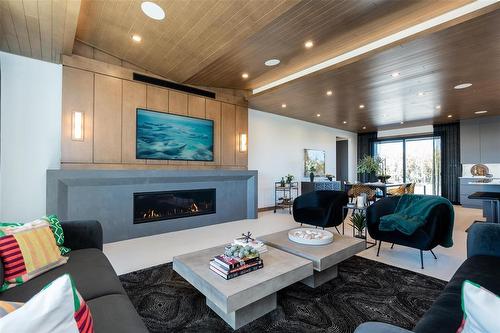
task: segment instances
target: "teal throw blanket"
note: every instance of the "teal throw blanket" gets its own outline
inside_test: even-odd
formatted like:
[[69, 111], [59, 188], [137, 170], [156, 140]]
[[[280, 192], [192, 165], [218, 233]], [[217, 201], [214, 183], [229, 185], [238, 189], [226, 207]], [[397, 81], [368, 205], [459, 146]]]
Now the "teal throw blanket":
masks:
[[454, 220], [454, 208], [450, 201], [445, 198], [439, 196], [419, 195], [404, 194], [400, 199], [394, 213], [381, 217], [379, 226], [379, 230], [384, 231], [393, 231], [397, 230], [402, 233], [407, 235], [411, 235], [419, 228], [425, 224], [431, 211], [436, 205], [445, 204], [449, 207], [451, 216], [451, 222], [448, 227], [447, 234], [441, 245], [444, 247], [451, 247], [453, 244], [452, 236]]

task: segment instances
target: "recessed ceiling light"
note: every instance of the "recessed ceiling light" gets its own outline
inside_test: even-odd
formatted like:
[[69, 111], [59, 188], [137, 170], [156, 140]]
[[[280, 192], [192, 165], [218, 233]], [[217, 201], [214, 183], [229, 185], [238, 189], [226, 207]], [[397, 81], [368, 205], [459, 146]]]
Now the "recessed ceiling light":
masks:
[[366, 128], [366, 126], [363, 126], [362, 129], [365, 130]]
[[439, 110], [440, 108], [441, 110], [441, 105], [436, 105], [435, 108]]
[[153, 19], [154, 20], [163, 20], [165, 17], [165, 11], [159, 6], [153, 2], [149, 1], [143, 1], [145, 2], [141, 3], [141, 8], [144, 13], [147, 16]]
[[322, 116], [318, 113], [318, 114], [315, 115], [318, 117]]
[[362, 104], [360, 104], [359, 107], [360, 109], [364, 109], [366, 107]]
[[310, 41], [306, 41], [304, 45], [306, 48], [310, 48], [313, 47], [314, 44], [313, 41], [309, 40]]
[[470, 83], [464, 83], [462, 84], [461, 84], [454, 86], [454, 89], [461, 90], [459, 89], [464, 89], [469, 87], [473, 85]]
[[398, 72], [395, 72], [391, 73], [391, 76], [394, 78], [396, 78], [400, 76], [400, 73]]
[[448, 118], [452, 118], [452, 115], [451, 114], [447, 116]]
[[142, 37], [140, 35], [134, 34], [135, 35], [131, 35], [133, 36], [131, 37], [133, 41], [138, 43], [142, 41]]
[[343, 124], [347, 124], [347, 121], [343, 121]]
[[158, 20], [163, 20], [165, 17], [165, 11], [158, 5], [154, 3], [149, 1], [142, 2], [141, 7], [141, 8], [144, 13], [144, 14], [153, 19]]
[[288, 105], [284, 103], [280, 106], [283, 108], [286, 108], [287, 106]]
[[426, 94], [424, 92], [420, 91], [419, 93], [418, 91], [418, 96], [423, 96]]
[[329, 89], [326, 93], [327, 96], [331, 96], [333, 93], [334, 92], [330, 90]]
[[247, 73], [243, 73], [242, 76], [243, 79], [247, 79], [249, 76], [249, 74]]
[[278, 65], [280, 62], [280, 60], [278, 59], [270, 59], [264, 62], [265, 66], [269, 66], [269, 67]]
[[482, 110], [480, 111], [476, 111], [475, 114], [484, 114], [488, 112], [487, 110]]

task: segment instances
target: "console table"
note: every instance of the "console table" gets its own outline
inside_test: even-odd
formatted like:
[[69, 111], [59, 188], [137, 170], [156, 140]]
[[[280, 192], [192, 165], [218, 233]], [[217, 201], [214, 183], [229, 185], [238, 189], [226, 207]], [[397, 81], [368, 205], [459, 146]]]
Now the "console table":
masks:
[[340, 191], [341, 189], [341, 182], [339, 181], [326, 181], [310, 182], [305, 181], [301, 182], [301, 192], [302, 194], [314, 191], [323, 190]]

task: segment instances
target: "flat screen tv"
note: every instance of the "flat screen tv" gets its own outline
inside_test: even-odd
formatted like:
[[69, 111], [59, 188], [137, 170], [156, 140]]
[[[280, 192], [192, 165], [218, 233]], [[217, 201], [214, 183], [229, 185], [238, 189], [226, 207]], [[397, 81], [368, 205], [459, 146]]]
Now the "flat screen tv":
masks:
[[136, 111], [136, 159], [202, 161], [213, 161], [214, 124], [213, 120], [190, 117], [159, 112], [138, 108]]

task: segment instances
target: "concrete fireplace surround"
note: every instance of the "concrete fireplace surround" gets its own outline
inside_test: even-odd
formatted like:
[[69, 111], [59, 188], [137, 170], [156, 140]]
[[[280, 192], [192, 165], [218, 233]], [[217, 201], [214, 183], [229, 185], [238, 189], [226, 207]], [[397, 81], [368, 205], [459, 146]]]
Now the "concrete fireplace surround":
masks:
[[[145, 236], [204, 226], [243, 219], [257, 219], [257, 171], [235, 170], [218, 170], [47, 170], [47, 214], [57, 214], [61, 220], [67, 220], [94, 219], [100, 221], [103, 227], [104, 239], [106, 243]], [[216, 188], [216, 213], [212, 214], [138, 224], [133, 224], [133, 192], [144, 192], [197, 189]]]

